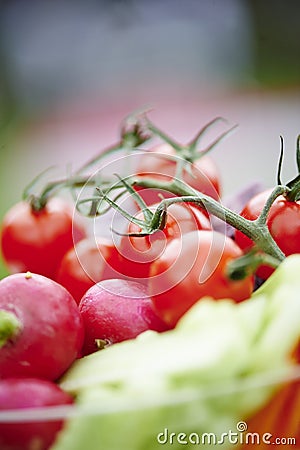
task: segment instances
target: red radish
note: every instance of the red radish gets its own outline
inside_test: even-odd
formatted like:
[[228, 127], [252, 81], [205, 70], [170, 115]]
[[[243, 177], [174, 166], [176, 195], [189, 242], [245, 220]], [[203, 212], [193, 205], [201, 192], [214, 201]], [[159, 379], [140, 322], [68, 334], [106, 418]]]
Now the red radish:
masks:
[[[57, 433], [63, 426], [63, 420], [23, 421], [22, 423], [22, 416], [26, 418], [28, 407], [33, 413], [35, 408], [72, 404], [73, 400], [71, 396], [59, 388], [57, 385], [50, 381], [30, 378], [24, 379], [18, 379], [10, 378], [5, 380], [0, 380], [0, 446], [1, 450], [48, 450], [54, 441]], [[16, 410], [16, 416], [19, 416], [19, 420], [9, 422], [6, 418], [2, 416], [1, 411], [8, 411], [10, 410]]]
[[0, 281], [0, 378], [17, 377], [34, 377], [54, 380], [61, 376], [65, 371], [78, 356], [82, 346], [84, 333], [82, 320], [76, 304], [70, 293], [62, 286], [46, 277], [28, 272], [8, 276]]
[[11, 208], [6, 214], [2, 222], [1, 244], [3, 257], [11, 273], [31, 271], [52, 278], [54, 278], [59, 262], [68, 249], [72, 247], [74, 243], [84, 238], [86, 234], [82, 221], [73, 215], [73, 208], [64, 200], [54, 197], [49, 199], [46, 205], [41, 210], [35, 210], [28, 202], [24, 201], [18, 203]]
[[98, 349], [97, 343], [102, 342], [114, 343], [134, 338], [143, 332], [150, 329], [161, 332], [169, 328], [157, 316], [153, 309], [151, 300], [147, 293], [146, 287], [140, 283], [134, 281], [121, 279], [111, 279], [100, 282], [88, 290], [82, 299], [79, 305], [79, 309], [82, 316], [85, 328], [85, 340], [83, 351], [85, 355], [93, 352]]
[[72, 249], [67, 252], [60, 263], [56, 279], [56, 281], [65, 287], [72, 295], [78, 304], [87, 290], [97, 282], [115, 276], [116, 272], [111, 267], [115, 267], [118, 259], [118, 253], [116, 248], [113, 243], [109, 240], [101, 237], [96, 239], [87, 238], [82, 240]]

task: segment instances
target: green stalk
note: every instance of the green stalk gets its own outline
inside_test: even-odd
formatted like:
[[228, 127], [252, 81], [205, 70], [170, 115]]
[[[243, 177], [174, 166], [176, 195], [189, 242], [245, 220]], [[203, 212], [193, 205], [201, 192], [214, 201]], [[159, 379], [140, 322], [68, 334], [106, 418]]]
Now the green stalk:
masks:
[[291, 181], [292, 182], [287, 183], [287, 186], [289, 189], [285, 195], [285, 196], [289, 201], [294, 202], [299, 200], [300, 196], [300, 174]]
[[76, 171], [72, 177], [68, 177], [48, 183], [44, 188], [42, 192], [39, 196], [33, 194], [32, 191], [36, 184], [48, 169], [36, 177], [25, 189], [23, 193], [23, 199], [29, 201], [33, 210], [37, 212], [44, 208], [49, 198], [62, 189], [66, 187], [72, 189], [82, 187], [88, 184], [91, 185], [95, 185], [95, 182], [90, 175], [86, 176], [82, 175], [82, 173], [110, 155], [123, 150], [126, 149], [131, 151], [137, 148], [142, 144], [150, 140], [152, 136], [145, 130], [142, 123], [139, 119], [139, 115], [143, 112], [139, 111], [132, 114], [125, 119], [122, 128], [121, 126], [120, 140], [116, 143], [101, 151], [85, 163]]
[[257, 252], [257, 249], [252, 250], [240, 257], [231, 261], [228, 265], [227, 270], [227, 274], [229, 278], [235, 280], [239, 280], [243, 279], [248, 276], [254, 274], [259, 266], [264, 264], [275, 269], [280, 265], [280, 261], [272, 256], [265, 253]]
[[171, 182], [166, 182], [149, 178], [141, 178], [135, 177], [132, 184], [147, 188], [162, 189], [170, 192], [180, 197], [162, 200], [153, 218], [153, 223], [157, 223], [159, 215], [169, 206], [174, 203], [183, 202], [194, 203], [204, 208], [216, 217], [232, 226], [242, 232], [256, 244], [257, 248], [281, 262], [285, 257], [283, 253], [279, 248], [270, 233], [266, 223], [266, 219], [268, 212], [274, 201], [278, 196], [283, 194], [287, 190], [285, 186], [277, 186], [272, 193], [265, 206], [261, 215], [257, 220], [253, 221], [248, 220], [227, 208], [217, 201], [212, 198], [193, 189], [182, 181], [173, 179]]
[[20, 331], [21, 327], [21, 324], [19, 320], [14, 313], [4, 310], [0, 310], [0, 349], [9, 341], [13, 339], [17, 336]]

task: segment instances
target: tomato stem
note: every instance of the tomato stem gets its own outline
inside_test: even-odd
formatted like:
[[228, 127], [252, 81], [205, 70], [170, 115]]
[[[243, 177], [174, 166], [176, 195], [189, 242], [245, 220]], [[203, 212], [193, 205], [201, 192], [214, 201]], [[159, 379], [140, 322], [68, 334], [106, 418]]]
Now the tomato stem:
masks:
[[[297, 138], [296, 149], [296, 160], [298, 171], [298, 173], [296, 177], [286, 184], [287, 190], [284, 194], [284, 195], [288, 201], [294, 202], [299, 200], [300, 198], [300, 136], [299, 134]], [[281, 136], [281, 156], [283, 152], [283, 140]]]
[[241, 280], [245, 278], [254, 274], [259, 266], [263, 264], [273, 268], [277, 268], [281, 261], [268, 254], [257, 251], [257, 248], [255, 248], [250, 251], [244, 255], [239, 258], [232, 260], [228, 263], [227, 272], [228, 277], [233, 280]]
[[297, 177], [287, 184], [287, 187], [290, 189], [286, 192], [285, 196], [289, 201], [294, 202], [300, 199], [300, 173]]
[[286, 186], [282, 185], [277, 185], [273, 190], [267, 200], [259, 216], [255, 221], [258, 226], [262, 226], [266, 224], [268, 214], [272, 205], [276, 199], [278, 197], [281, 195], [285, 195], [289, 190]]
[[284, 137], [280, 136], [280, 140], [281, 144], [280, 153], [278, 164], [277, 173], [277, 183], [278, 185], [282, 185], [281, 176], [282, 166], [284, 154], [284, 145], [283, 138]]
[[[145, 115], [145, 111], [130, 116], [125, 119], [121, 128], [120, 139], [117, 143], [102, 151], [79, 168], [71, 177], [51, 182], [45, 186], [40, 196], [30, 194], [29, 199], [34, 210], [39, 211], [45, 206], [50, 196], [65, 187], [75, 190], [86, 185], [95, 187], [96, 193], [94, 197], [76, 203], [76, 207], [86, 202], [92, 201], [89, 215], [94, 217], [104, 213], [111, 207], [115, 208], [126, 218], [141, 227], [141, 235], [146, 233], [151, 234], [157, 230], [162, 228], [165, 222], [168, 206], [177, 202], [186, 202], [193, 203], [205, 209], [213, 215], [239, 230], [253, 241], [259, 250], [279, 261], [283, 260], [285, 256], [276, 243], [270, 233], [266, 222], [269, 211], [273, 203], [280, 194], [293, 201], [299, 197], [300, 189], [300, 174], [293, 180], [285, 186], [281, 185], [281, 170], [283, 155], [283, 140], [281, 136], [281, 152], [277, 177], [280, 183], [273, 191], [267, 201], [259, 217], [253, 221], [244, 218], [224, 206], [219, 202], [208, 196], [201, 193], [182, 181], [183, 170], [191, 172], [188, 163], [192, 163], [209, 151], [236, 127], [236, 125], [218, 136], [207, 148], [198, 152], [197, 147], [201, 138], [208, 129], [218, 121], [224, 121], [222, 117], [217, 117], [204, 126], [187, 145], [181, 145], [163, 131], [156, 127]], [[83, 175], [81, 174], [107, 156], [115, 152], [126, 149], [133, 150], [154, 136], [157, 136], [174, 148], [178, 156], [175, 176], [169, 181], [165, 181], [137, 176], [120, 179], [114, 184], [100, 180], [95, 176]], [[154, 214], [147, 206], [142, 198], [134, 189], [135, 185], [141, 187], [168, 191], [178, 197], [167, 199], [163, 199]], [[117, 200], [127, 191], [144, 212], [144, 220], [138, 220], [119, 206]], [[300, 137], [298, 135], [297, 146], [297, 164], [300, 173]], [[115, 190], [121, 188], [122, 192], [112, 199], [108, 196]], [[109, 206], [99, 211], [100, 206], [104, 200]]]
[[[168, 191], [178, 196], [176, 197], [162, 200], [158, 206], [155, 212], [147, 215], [149, 209], [146, 207], [145, 221], [138, 221], [142, 231], [139, 235], [151, 234], [162, 227], [164, 222], [168, 207], [172, 204], [182, 202], [193, 203], [205, 209], [219, 219], [239, 230], [252, 240], [257, 246], [262, 251], [279, 261], [283, 260], [285, 256], [276, 243], [270, 233], [266, 221], [267, 215], [270, 208], [275, 199], [280, 195], [286, 192], [287, 188], [284, 186], [277, 186], [273, 191], [267, 201], [262, 213], [256, 221], [252, 221], [243, 217], [231, 210], [212, 198], [195, 190], [181, 180], [175, 178], [170, 181], [162, 181], [151, 178], [137, 177], [128, 177], [123, 183], [127, 191], [131, 193], [134, 192], [134, 197], [138, 196], [137, 192], [133, 190], [133, 186], [137, 185], [141, 187]], [[100, 197], [111, 206], [116, 209], [126, 218], [130, 221], [136, 223], [136, 218], [120, 208], [108, 195], [100, 190]]]
[[21, 327], [21, 324], [19, 320], [14, 313], [4, 310], [0, 310], [0, 348], [2, 347], [8, 342], [16, 337], [20, 331]]
[[296, 149], [296, 159], [298, 171], [300, 174], [300, 136], [299, 134], [297, 138]]
[[142, 178], [134, 177], [132, 183], [141, 187], [159, 189], [163, 189], [179, 196], [178, 197], [162, 200], [156, 211], [155, 215], [160, 215], [164, 209], [174, 203], [183, 202], [194, 203], [205, 209], [216, 217], [239, 230], [256, 243], [259, 249], [281, 261], [286, 257], [276, 243], [271, 235], [265, 222], [265, 219], [270, 208], [275, 199], [288, 189], [284, 186], [279, 186], [275, 188], [267, 202], [261, 216], [255, 221], [248, 220], [231, 210], [212, 198], [195, 190], [185, 183], [180, 180], [173, 180], [170, 182], [161, 181], [150, 178]]
[[178, 155], [181, 155], [184, 150], [184, 146], [176, 142], [176, 141], [163, 131], [157, 127], [147, 118], [147, 128], [156, 136], [160, 137], [164, 142], [168, 144], [175, 150]]
[[23, 199], [29, 201], [33, 210], [38, 211], [42, 210], [45, 206], [49, 198], [59, 191], [64, 188], [76, 189], [88, 185], [96, 185], [95, 179], [91, 175], [85, 176], [81, 174], [94, 165], [113, 153], [124, 150], [133, 150], [135, 149], [147, 141], [151, 139], [152, 135], [151, 135], [141, 119], [141, 116], [146, 113], [138, 111], [125, 118], [121, 127], [120, 136], [120, 140], [116, 143], [103, 150], [85, 163], [76, 171], [72, 177], [68, 177], [48, 183], [44, 188], [39, 196], [31, 193], [32, 189], [41, 178], [50, 169], [47, 169], [35, 178], [25, 189], [23, 193]]
[[[192, 159], [192, 161], [194, 161], [204, 156], [210, 152], [213, 148], [227, 136], [229, 135], [229, 133], [233, 131], [238, 126], [237, 124], [232, 126], [232, 127], [225, 131], [213, 141], [204, 149], [199, 152], [196, 153], [196, 146], [198, 142], [198, 140], [196, 140], [192, 141], [192, 142], [189, 147], [188, 146], [190, 152], [194, 155]], [[217, 118], [217, 119], [221, 120], [223, 118]], [[205, 130], [205, 132], [207, 128], [206, 126]], [[202, 133], [201, 137], [204, 134]]]
[[221, 117], [216, 117], [204, 126], [200, 130], [192, 140], [191, 142], [186, 145], [182, 145], [177, 142], [171, 137], [163, 131], [157, 127], [147, 118], [147, 126], [150, 131], [155, 135], [161, 138], [164, 142], [168, 144], [175, 150], [176, 154], [185, 160], [191, 163], [199, 159], [208, 153], [225, 137], [238, 126], [236, 124], [228, 130], [222, 133], [211, 143], [204, 149], [200, 151], [197, 150], [197, 146], [200, 140], [208, 129], [216, 123], [220, 121], [225, 121], [225, 119]]
[[[216, 117], [209, 122], [201, 128], [188, 145], [188, 150], [189, 148], [190, 153], [195, 154], [196, 152], [199, 141], [204, 135], [205, 133], [211, 126], [220, 121], [227, 121], [222, 117]], [[208, 148], [202, 151], [201, 152], [201, 156], [202, 156], [213, 148], [214, 145], [220, 140], [225, 136], [220, 136], [222, 137], [217, 138], [217, 142], [215, 142], [215, 144], [211, 144]]]

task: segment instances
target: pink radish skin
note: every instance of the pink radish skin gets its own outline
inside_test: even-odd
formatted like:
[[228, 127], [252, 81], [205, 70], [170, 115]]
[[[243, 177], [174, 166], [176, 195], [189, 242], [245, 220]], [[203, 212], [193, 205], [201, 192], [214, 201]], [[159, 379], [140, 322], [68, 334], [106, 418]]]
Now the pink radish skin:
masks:
[[85, 328], [85, 340], [82, 354], [86, 355], [96, 351], [99, 347], [97, 345], [98, 340], [106, 341], [111, 344], [134, 338], [146, 330], [154, 330], [159, 332], [166, 331], [168, 328], [166, 324], [159, 319], [153, 309], [151, 300], [147, 293], [146, 286], [134, 281], [118, 279], [111, 279], [101, 281], [88, 290], [81, 300], [79, 305], [79, 309], [82, 316]]
[[63, 426], [63, 420], [56, 420], [29, 422], [22, 422], [22, 413], [25, 418], [27, 412], [21, 410], [25, 408], [38, 408], [50, 406], [69, 405], [73, 403], [72, 397], [62, 390], [56, 385], [48, 380], [30, 379], [13, 379], [0, 380], [0, 411], [19, 410], [20, 421], [11, 422], [4, 422], [0, 415], [0, 450], [48, 450], [54, 441], [57, 433]]
[[0, 378], [17, 377], [34, 377], [55, 380], [63, 374], [80, 353], [83, 344], [84, 332], [82, 320], [76, 302], [68, 291], [57, 283], [41, 275], [26, 273], [19, 273], [7, 277], [0, 281]]

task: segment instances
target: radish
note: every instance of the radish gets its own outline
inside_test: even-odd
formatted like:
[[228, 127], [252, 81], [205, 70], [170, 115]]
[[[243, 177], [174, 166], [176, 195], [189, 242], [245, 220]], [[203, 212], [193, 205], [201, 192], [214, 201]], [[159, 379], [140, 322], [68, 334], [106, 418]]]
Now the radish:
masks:
[[65, 371], [78, 356], [82, 346], [84, 333], [82, 320], [76, 302], [68, 291], [57, 283], [41, 275], [28, 273], [12, 274], [0, 281], [0, 378], [17, 377], [34, 377], [55, 380], [62, 375]]
[[84, 322], [85, 332], [85, 340], [83, 348], [83, 354], [87, 355], [99, 349], [99, 345], [116, 343], [129, 339], [133, 339], [141, 333], [149, 329], [161, 332], [167, 330], [167, 325], [159, 319], [153, 309], [151, 300], [147, 293], [146, 287], [142, 284], [134, 281], [121, 279], [111, 279], [101, 281], [88, 290], [79, 303], [79, 309]]
[[[25, 420], [28, 413], [27, 407], [34, 413], [33, 409], [48, 406], [68, 405], [73, 403], [73, 398], [51, 381], [30, 378], [24, 379], [9, 378], [4, 380], [0, 380], [0, 446], [1, 450], [45, 450], [49, 448], [54, 441], [57, 433], [63, 426], [63, 420], [45, 420], [31, 421]], [[6, 419], [7, 415], [12, 410], [20, 410], [15, 412], [15, 422], [10, 419]], [[5, 411], [6, 416], [1, 414], [2, 411]]]

